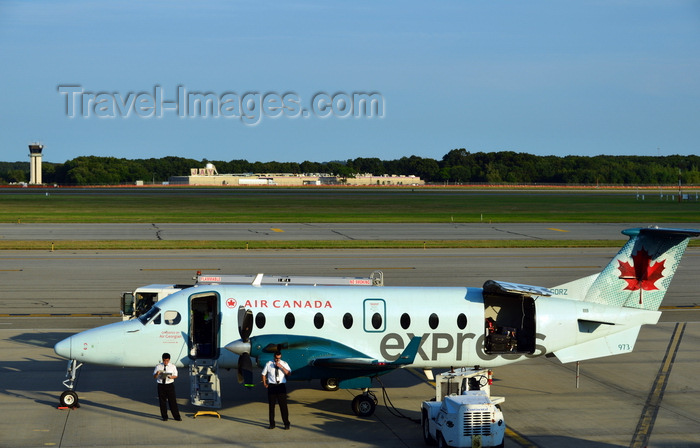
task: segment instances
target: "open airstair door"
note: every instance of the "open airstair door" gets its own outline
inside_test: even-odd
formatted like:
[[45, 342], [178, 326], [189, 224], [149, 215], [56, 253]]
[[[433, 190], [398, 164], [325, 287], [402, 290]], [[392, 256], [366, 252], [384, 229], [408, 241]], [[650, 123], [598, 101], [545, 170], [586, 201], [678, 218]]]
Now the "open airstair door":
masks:
[[220, 385], [218, 375], [218, 365], [216, 360], [204, 359], [199, 359], [194, 361], [189, 365], [190, 375], [190, 393], [191, 403], [196, 406], [218, 409], [221, 408], [221, 400]]
[[211, 408], [221, 408], [221, 397], [218, 373], [220, 315], [219, 308], [219, 296], [214, 293], [202, 293], [190, 296], [190, 310], [189, 353], [190, 391], [191, 401], [193, 405]]
[[532, 354], [535, 350], [536, 331], [535, 298], [542, 296], [551, 296], [552, 292], [548, 288], [519, 284], [489, 280], [483, 284], [483, 291], [485, 327], [484, 350], [486, 354]]

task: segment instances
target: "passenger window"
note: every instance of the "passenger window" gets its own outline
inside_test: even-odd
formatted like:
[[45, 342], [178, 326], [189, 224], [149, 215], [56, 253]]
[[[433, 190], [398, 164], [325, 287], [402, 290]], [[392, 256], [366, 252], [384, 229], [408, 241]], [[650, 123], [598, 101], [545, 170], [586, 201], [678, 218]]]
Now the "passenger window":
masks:
[[349, 313], [345, 313], [345, 314], [343, 317], [343, 325], [346, 329], [350, 329], [352, 327], [353, 323], [353, 318], [351, 314]]
[[439, 319], [437, 315], [438, 314], [432, 313], [429, 318], [429, 324], [430, 328], [434, 330], [435, 329], [438, 327], [439, 323]]
[[265, 325], [266, 323], [266, 319], [265, 315], [261, 312], [256, 315], [255, 322], [258, 329], [262, 329]]
[[411, 321], [410, 317], [407, 313], [403, 313], [400, 319], [400, 321], [401, 327], [405, 330], [409, 328]]
[[321, 329], [323, 327], [324, 323], [324, 319], [323, 315], [319, 312], [314, 316], [314, 325], [317, 329]]
[[295, 323], [295, 318], [293, 314], [294, 313], [289, 312], [291, 313], [287, 313], [284, 320], [285, 324], [285, 325], [288, 329], [292, 329], [294, 327]]
[[457, 320], [457, 324], [459, 329], [462, 330], [466, 328], [467, 324], [467, 318], [465, 314], [462, 313], [458, 315]]
[[166, 325], [177, 325], [181, 320], [181, 316], [179, 312], [173, 310], [169, 310], [164, 312], [164, 320]]
[[382, 317], [380, 313], [374, 313], [371, 320], [373, 328], [377, 330], [378, 330], [383, 327], [382, 326]]

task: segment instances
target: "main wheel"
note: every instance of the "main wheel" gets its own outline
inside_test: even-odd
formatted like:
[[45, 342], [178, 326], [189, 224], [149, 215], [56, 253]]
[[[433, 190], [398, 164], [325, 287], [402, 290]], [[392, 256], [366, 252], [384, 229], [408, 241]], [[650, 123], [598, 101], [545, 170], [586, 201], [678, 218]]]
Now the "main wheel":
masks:
[[368, 396], [363, 394], [355, 397], [352, 402], [352, 407], [353, 411], [357, 416], [362, 417], [367, 417], [371, 416], [374, 412], [376, 408], [376, 402], [372, 398]]
[[78, 407], [78, 394], [71, 390], [65, 390], [61, 395], [59, 400], [60, 406], [65, 407]]
[[339, 390], [339, 382], [337, 378], [324, 378], [322, 379], [321, 380], [321, 386], [324, 390], [329, 391], [335, 391]]
[[424, 442], [428, 445], [434, 446], [436, 442], [430, 433], [428, 418], [427, 412], [423, 409], [421, 422], [422, 424], [422, 430]]

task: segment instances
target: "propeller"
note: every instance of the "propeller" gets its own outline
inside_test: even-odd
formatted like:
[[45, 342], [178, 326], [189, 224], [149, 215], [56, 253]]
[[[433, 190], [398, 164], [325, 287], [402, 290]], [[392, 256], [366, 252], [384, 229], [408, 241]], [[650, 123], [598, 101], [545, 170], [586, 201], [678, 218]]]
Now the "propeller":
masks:
[[252, 331], [253, 321], [253, 314], [251, 310], [240, 306], [238, 312], [238, 328], [240, 337], [243, 342], [248, 342]]
[[251, 310], [240, 305], [238, 312], [238, 328], [241, 341], [233, 343], [238, 346], [239, 355], [238, 368], [238, 379], [239, 383], [243, 383], [245, 387], [253, 387], [253, 368], [250, 353], [250, 336], [252, 332], [253, 320], [253, 314]]

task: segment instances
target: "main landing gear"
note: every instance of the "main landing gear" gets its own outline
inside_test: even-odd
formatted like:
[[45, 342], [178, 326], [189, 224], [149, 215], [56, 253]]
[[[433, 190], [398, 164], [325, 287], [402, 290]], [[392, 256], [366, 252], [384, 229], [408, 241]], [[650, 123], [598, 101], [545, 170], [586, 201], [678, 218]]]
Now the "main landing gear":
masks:
[[331, 391], [333, 392], [339, 390], [339, 380], [336, 378], [323, 378], [320, 382], [323, 389], [327, 391]]
[[[370, 417], [375, 412], [378, 401], [374, 393], [369, 390], [369, 388], [364, 388], [362, 393], [354, 397], [351, 406], [354, 413], [359, 417]], [[333, 392], [340, 389], [340, 383], [338, 379], [330, 377], [331, 378], [323, 378], [320, 380], [321, 386], [324, 390]]]
[[360, 417], [370, 417], [375, 411], [378, 401], [374, 393], [369, 390], [370, 389], [365, 389], [363, 393], [356, 396], [352, 401], [352, 409], [355, 414]]
[[[365, 388], [361, 394], [354, 397], [351, 406], [354, 413], [360, 417], [370, 417], [375, 411], [378, 401], [374, 393], [367, 388]], [[338, 379], [330, 377], [331, 378], [323, 378], [320, 380], [321, 386], [324, 390], [333, 392], [340, 389], [340, 383]]]
[[66, 380], [63, 381], [63, 385], [68, 389], [61, 394], [59, 401], [59, 407], [79, 408], [78, 394], [73, 390], [76, 382], [76, 376], [77, 370], [84, 364], [76, 362], [78, 360], [69, 360], [68, 363], [66, 375]]

